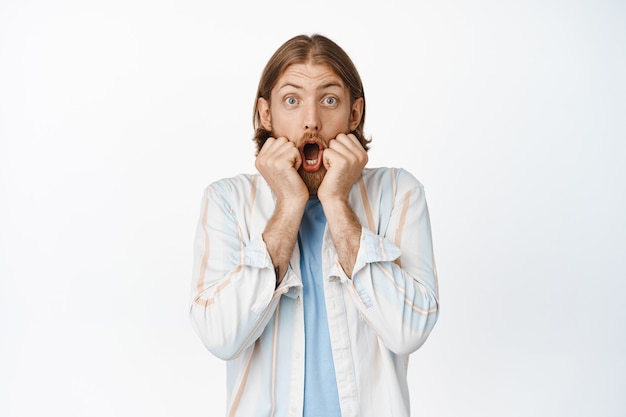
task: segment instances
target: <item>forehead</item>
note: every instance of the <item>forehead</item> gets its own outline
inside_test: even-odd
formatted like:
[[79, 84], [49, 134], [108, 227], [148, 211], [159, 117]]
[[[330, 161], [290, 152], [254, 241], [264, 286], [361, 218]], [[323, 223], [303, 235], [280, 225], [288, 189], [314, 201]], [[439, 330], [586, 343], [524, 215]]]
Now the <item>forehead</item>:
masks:
[[292, 64], [286, 68], [278, 79], [274, 89], [279, 90], [282, 88], [290, 86], [300, 88], [311, 88], [332, 87], [345, 89], [343, 81], [334, 71], [331, 67], [325, 64], [318, 64], [310, 61], [305, 63]]

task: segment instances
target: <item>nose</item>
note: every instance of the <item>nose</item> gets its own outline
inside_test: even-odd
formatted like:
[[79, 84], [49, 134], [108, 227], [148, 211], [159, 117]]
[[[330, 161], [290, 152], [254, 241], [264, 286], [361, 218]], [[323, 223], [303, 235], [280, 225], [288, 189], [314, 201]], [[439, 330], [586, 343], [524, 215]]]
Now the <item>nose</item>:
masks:
[[312, 131], [317, 132], [320, 128], [320, 122], [318, 109], [316, 103], [310, 103], [305, 107], [304, 114], [304, 127], [306, 131]]

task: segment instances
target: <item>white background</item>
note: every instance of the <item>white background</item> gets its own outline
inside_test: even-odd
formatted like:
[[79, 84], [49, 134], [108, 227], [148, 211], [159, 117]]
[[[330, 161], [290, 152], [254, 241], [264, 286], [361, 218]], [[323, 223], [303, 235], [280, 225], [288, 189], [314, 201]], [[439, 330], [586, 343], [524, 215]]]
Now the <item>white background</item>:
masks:
[[366, 134], [373, 137], [370, 166], [404, 166], [425, 184], [430, 209], [441, 294], [441, 318], [429, 340], [410, 360], [411, 407], [415, 416], [595, 416], [626, 416], [626, 337], [625, 328], [626, 168], [626, 3], [606, 0], [540, 1], [420, 1], [411, 3], [352, 1], [217, 2], [189, 0], [133, 0], [87, 1], [1, 0], [0, 9], [0, 416], [222, 416], [225, 408], [225, 365], [203, 348], [188, 319], [193, 239], [203, 187], [218, 178], [255, 170], [251, 120], [255, 88], [266, 60], [281, 43], [296, 34], [318, 32], [333, 38], [352, 56], [364, 79], [367, 102]]

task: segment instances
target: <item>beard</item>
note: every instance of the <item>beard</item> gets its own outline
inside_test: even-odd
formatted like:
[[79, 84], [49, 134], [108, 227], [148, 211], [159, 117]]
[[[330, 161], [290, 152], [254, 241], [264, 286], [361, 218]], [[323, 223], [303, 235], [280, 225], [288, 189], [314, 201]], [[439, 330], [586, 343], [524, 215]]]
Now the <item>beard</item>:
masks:
[[[298, 172], [309, 191], [309, 196], [316, 196], [319, 188], [324, 178], [327, 171], [323, 163], [323, 162], [318, 170], [314, 172], [308, 172], [304, 170], [302, 166], [305, 162], [303, 157], [302, 165], [298, 169]], [[297, 143], [298, 147], [306, 141], [312, 139], [319, 141], [326, 148], [328, 144], [327, 141], [315, 134], [309, 132], [304, 134]]]
[[310, 196], [316, 196], [319, 188], [326, 173], [326, 168], [322, 165], [318, 171], [314, 172], [308, 172], [304, 171], [301, 166], [298, 170], [299, 174], [303, 180], [309, 191]]

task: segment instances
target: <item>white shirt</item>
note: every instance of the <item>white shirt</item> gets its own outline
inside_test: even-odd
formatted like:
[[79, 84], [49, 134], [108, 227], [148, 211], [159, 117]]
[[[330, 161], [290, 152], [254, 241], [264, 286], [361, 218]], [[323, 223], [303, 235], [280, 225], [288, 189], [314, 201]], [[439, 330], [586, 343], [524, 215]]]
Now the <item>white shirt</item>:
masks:
[[[350, 280], [342, 270], [330, 234], [325, 230], [322, 247], [322, 265], [329, 331], [342, 417], [410, 416], [407, 379], [408, 356], [425, 342], [438, 318], [438, 291], [429, 217], [423, 186], [407, 170], [391, 168], [365, 169], [350, 191], [349, 201], [362, 226], [360, 246]], [[216, 356], [227, 361], [227, 416], [302, 416], [304, 381], [304, 324], [300, 272], [299, 248], [294, 248], [287, 273], [277, 288], [275, 271], [261, 235], [274, 210], [275, 198], [269, 186], [260, 175], [241, 175], [210, 184], [204, 192], [195, 242], [191, 318], [195, 328], [206, 347]]]

